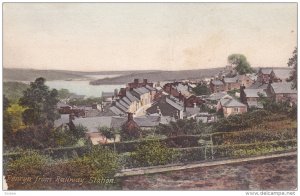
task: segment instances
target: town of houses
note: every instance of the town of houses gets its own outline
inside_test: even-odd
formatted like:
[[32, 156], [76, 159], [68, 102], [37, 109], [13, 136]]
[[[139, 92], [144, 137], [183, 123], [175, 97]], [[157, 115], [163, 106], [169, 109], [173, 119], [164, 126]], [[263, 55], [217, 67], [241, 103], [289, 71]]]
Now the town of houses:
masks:
[[[199, 80], [169, 81], [152, 82], [145, 79], [141, 80], [135, 79], [131, 82], [127, 84], [125, 88], [117, 89], [112, 92], [99, 92], [103, 98], [103, 102], [85, 106], [78, 106], [70, 105], [60, 102], [57, 107], [62, 117], [55, 121], [55, 126], [63, 128], [71, 121], [76, 125], [80, 125], [84, 126], [88, 129], [87, 136], [93, 144], [111, 142], [101, 135], [97, 128], [104, 127], [119, 129], [123, 126], [130, 123], [138, 127], [142, 130], [149, 130], [160, 124], [166, 124], [179, 119], [193, 119], [206, 123], [218, 120], [217, 113], [222, 112], [225, 118], [231, 115], [241, 114], [246, 112], [250, 109], [260, 109], [264, 106], [259, 102], [259, 98], [262, 96], [272, 99], [277, 102], [287, 101], [290, 105], [297, 104], [297, 92], [287, 80], [290, 75], [291, 69], [287, 68], [260, 68], [256, 73], [250, 74], [238, 75], [230, 65], [220, 73], [210, 78], [206, 78]], [[192, 89], [196, 87], [200, 83], [204, 84], [210, 89], [211, 95], [195, 95]], [[202, 108], [210, 108], [213, 112], [208, 112]], [[120, 142], [120, 136], [115, 140]], [[230, 94], [227, 92], [235, 92]]]

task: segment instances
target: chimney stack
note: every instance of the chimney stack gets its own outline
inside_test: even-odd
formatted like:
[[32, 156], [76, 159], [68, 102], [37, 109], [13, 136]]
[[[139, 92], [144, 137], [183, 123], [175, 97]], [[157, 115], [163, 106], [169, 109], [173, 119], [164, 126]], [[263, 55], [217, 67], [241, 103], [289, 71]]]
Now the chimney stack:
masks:
[[143, 83], [146, 85], [148, 83], [146, 78], [145, 80], [144, 78]]
[[133, 120], [133, 113], [128, 112], [127, 115], [128, 113], [128, 122], [132, 120]]
[[139, 79], [134, 79], [134, 83], [137, 84], [139, 83]]

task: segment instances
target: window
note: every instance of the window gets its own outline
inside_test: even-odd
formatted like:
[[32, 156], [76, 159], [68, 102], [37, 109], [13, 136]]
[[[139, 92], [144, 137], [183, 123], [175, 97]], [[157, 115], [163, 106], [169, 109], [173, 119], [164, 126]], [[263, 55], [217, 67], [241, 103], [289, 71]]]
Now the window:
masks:
[[238, 112], [239, 110], [239, 108], [234, 108], [234, 112]]

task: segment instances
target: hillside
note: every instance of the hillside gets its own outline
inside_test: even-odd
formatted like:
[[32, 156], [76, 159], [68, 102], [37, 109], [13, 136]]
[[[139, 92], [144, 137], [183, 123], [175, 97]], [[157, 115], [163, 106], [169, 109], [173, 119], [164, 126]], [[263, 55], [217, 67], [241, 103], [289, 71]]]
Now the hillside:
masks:
[[114, 74], [123, 75], [127, 75], [133, 73], [146, 73], [151, 72], [154, 70], [136, 71], [138, 70], [130, 71], [104, 71], [86, 72], [78, 71], [56, 70], [46, 70], [24, 69], [15, 69], [3, 68], [3, 80], [6, 81], [32, 81], [36, 79], [38, 77], [43, 77], [47, 79], [45, 80], [60, 80], [81, 79], [91, 79], [86, 76], [89, 75], [102, 75], [100, 74], [107, 75]]
[[3, 82], [3, 94], [12, 102], [16, 102], [20, 99], [19, 98], [23, 96], [23, 91], [25, 91], [29, 86], [29, 85], [19, 82]]
[[152, 82], [161, 81], [175, 80], [190, 79], [198, 79], [206, 77], [210, 77], [213, 76], [225, 68], [213, 68], [211, 69], [187, 70], [175, 71], [153, 71], [146, 73], [132, 73], [128, 75], [123, 75], [118, 77], [110, 78], [106, 78], [92, 81], [89, 83], [93, 85], [108, 84], [122, 84], [127, 83], [133, 81], [134, 78], [138, 78], [141, 79], [145, 78]]

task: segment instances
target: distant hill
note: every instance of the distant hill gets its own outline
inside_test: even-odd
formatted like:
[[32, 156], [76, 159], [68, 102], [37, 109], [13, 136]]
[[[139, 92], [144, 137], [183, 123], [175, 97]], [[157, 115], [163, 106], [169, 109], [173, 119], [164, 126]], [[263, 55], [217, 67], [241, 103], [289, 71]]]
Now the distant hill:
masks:
[[123, 75], [118, 77], [111, 78], [107, 78], [95, 80], [90, 82], [90, 84], [94, 85], [107, 84], [122, 84], [127, 83], [133, 81], [134, 78], [143, 79], [143, 78], [148, 79], [148, 80], [153, 82], [160, 81], [176, 80], [193, 79], [200, 79], [205, 77], [209, 77], [213, 76], [217, 74], [222, 70], [224, 70], [224, 68], [214, 68], [210, 69], [189, 70], [171, 71], [153, 71], [146, 73], [132, 73], [127, 75]]
[[6, 81], [33, 81], [37, 78], [39, 77], [43, 77], [47, 80], [61, 80], [80, 79], [84, 79], [88, 77], [85, 75], [99, 75], [104, 74], [102, 75], [116, 74], [121, 75], [125, 74], [125, 75], [133, 73], [146, 73], [151, 72], [154, 70], [138, 71], [137, 70], [131, 71], [103, 71], [87, 72], [77, 71], [55, 70], [46, 70], [24, 69], [15, 69], [3, 68], [3, 80]]
[[3, 94], [8, 98], [10, 102], [17, 102], [23, 95], [23, 91], [30, 87], [28, 86], [30, 85], [19, 82], [3, 82]]
[[83, 78], [82, 74], [79, 72], [80, 73], [69, 71], [71, 72], [66, 71], [52, 70], [44, 70], [24, 69], [10, 69], [4, 68], [3, 71], [3, 80], [6, 81], [33, 81], [37, 78], [39, 77], [43, 77], [47, 80], [60, 80], [78, 78]]

